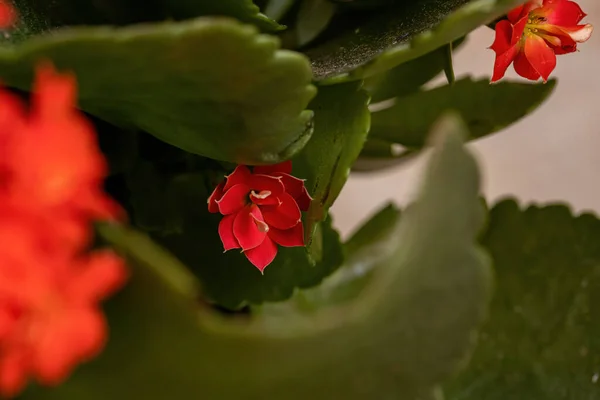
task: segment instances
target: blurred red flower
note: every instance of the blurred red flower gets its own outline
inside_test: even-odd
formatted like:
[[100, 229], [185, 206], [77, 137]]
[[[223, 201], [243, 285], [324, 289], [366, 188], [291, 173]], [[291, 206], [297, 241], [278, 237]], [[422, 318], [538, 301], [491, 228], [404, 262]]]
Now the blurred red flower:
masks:
[[107, 335], [107, 327], [98, 303], [124, 284], [127, 274], [123, 260], [110, 250], [87, 252], [91, 244], [94, 220], [120, 218], [122, 214], [118, 205], [103, 192], [102, 185], [108, 168], [97, 145], [93, 128], [75, 108], [76, 84], [73, 76], [57, 74], [51, 65], [43, 64], [38, 68], [29, 110], [15, 95], [0, 88], [0, 244], [0, 365], [0, 397], [17, 395], [31, 377], [46, 385], [56, 385], [65, 380], [77, 365], [93, 357], [103, 348]]
[[8, 0], [0, 0], [0, 29], [5, 29], [10, 27], [16, 22], [17, 16], [16, 12], [12, 5]]

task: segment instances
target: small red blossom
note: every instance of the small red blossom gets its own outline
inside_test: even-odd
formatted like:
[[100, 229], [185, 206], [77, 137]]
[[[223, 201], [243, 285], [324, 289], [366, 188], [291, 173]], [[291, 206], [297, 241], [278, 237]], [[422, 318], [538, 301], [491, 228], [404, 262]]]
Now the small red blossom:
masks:
[[589, 24], [581, 25], [581, 21], [586, 15], [577, 3], [569, 0], [531, 0], [508, 13], [507, 18], [497, 23], [495, 40], [490, 48], [496, 52], [496, 58], [492, 82], [497, 81], [503, 77], [508, 67], [513, 63], [515, 71], [522, 77], [532, 80], [537, 80], [541, 77], [546, 82], [556, 65], [556, 55], [571, 53], [577, 51], [577, 43], [588, 41], [594, 28]]
[[291, 175], [292, 166], [291, 161], [269, 166], [255, 166], [251, 172], [249, 167], [240, 165], [217, 186], [208, 200], [208, 210], [213, 213], [220, 213], [224, 216], [219, 225], [218, 231], [225, 251], [241, 248], [248, 260], [262, 272], [274, 259], [277, 253], [277, 245], [288, 247], [304, 246], [304, 234], [301, 219], [301, 211], [307, 211], [312, 200], [305, 187], [304, 181]]
[[0, 0], [0, 29], [4, 29], [9, 28], [16, 22], [17, 16], [16, 12], [11, 3], [7, 0]]
[[51, 65], [44, 64], [38, 67], [30, 109], [9, 91], [0, 89], [0, 244], [0, 365], [0, 398], [17, 395], [32, 378], [43, 384], [56, 385], [65, 380], [77, 365], [92, 358], [103, 348], [107, 335], [107, 327], [99, 303], [122, 286], [127, 276], [124, 261], [111, 251], [88, 252], [93, 235], [92, 224], [94, 220], [121, 218], [122, 214], [119, 206], [102, 191], [103, 180], [107, 172], [107, 166], [97, 145], [93, 128], [75, 108], [75, 78], [56, 73]]

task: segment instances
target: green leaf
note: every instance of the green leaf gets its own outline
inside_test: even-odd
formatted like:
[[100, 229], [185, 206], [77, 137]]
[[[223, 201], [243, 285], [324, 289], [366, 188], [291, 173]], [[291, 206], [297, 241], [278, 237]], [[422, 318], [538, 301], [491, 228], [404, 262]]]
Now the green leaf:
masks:
[[323, 32], [331, 20], [335, 13], [335, 5], [328, 0], [303, 0], [300, 6], [297, 17], [296, 31], [298, 39], [298, 45], [303, 46], [317, 38], [319, 34]]
[[476, 28], [492, 21], [523, 2], [522, 0], [427, 0], [402, 1], [395, 7], [382, 9], [373, 15], [368, 15], [359, 27], [354, 26], [324, 44], [307, 51], [307, 55], [311, 58], [315, 77], [322, 84], [332, 84], [350, 80], [362, 79], [385, 71], [430, 52], [465, 35]]
[[[442, 72], [447, 62], [447, 52], [446, 47], [441, 47], [425, 55], [402, 64], [386, 72], [374, 76], [366, 80], [364, 85], [371, 95], [371, 102], [375, 103], [396, 97], [402, 97], [416, 92], [425, 84]], [[453, 43], [453, 48], [456, 49], [465, 41], [464, 37], [457, 40]]]
[[236, 309], [249, 303], [258, 304], [267, 301], [280, 301], [288, 299], [296, 288], [307, 288], [318, 284], [342, 264], [343, 260], [342, 248], [338, 234], [331, 226], [330, 219], [319, 225], [318, 247], [323, 249], [321, 257], [315, 260], [311, 259], [304, 248], [280, 248], [274, 262], [267, 267], [263, 275], [252, 265], [240, 251], [233, 250], [225, 253], [218, 234], [218, 225], [222, 215], [208, 213], [205, 204], [210, 192], [205, 189], [205, 176], [198, 174], [186, 174], [178, 177], [171, 185], [172, 190], [178, 192], [169, 194], [178, 199], [176, 208], [182, 210], [183, 226], [181, 232], [156, 239], [180, 259], [198, 276], [203, 285], [206, 296], [222, 306], [232, 309]]
[[367, 10], [375, 8], [379, 8], [396, 4], [405, 0], [328, 0], [333, 3], [338, 4], [342, 7], [348, 9], [352, 9]]
[[470, 131], [469, 139], [476, 139], [498, 131], [522, 118], [531, 112], [547, 98], [554, 88], [556, 81], [551, 81], [547, 84], [530, 84], [505, 81], [492, 85], [486, 80], [474, 81], [466, 77], [452, 85], [446, 85], [397, 99], [392, 107], [373, 113], [370, 137], [385, 140], [411, 148], [419, 148], [425, 145], [425, 138], [432, 122], [449, 110], [457, 110], [466, 121]]
[[124, 25], [142, 22], [155, 22], [174, 19], [181, 20], [204, 16], [221, 16], [235, 18], [243, 22], [253, 23], [263, 30], [268, 31], [277, 31], [285, 28], [261, 14], [259, 8], [250, 0], [113, 0], [59, 0], [55, 1], [37, 0], [13, 0], [20, 16], [17, 32], [11, 32], [8, 41], [19, 41], [35, 34], [39, 34], [54, 28], [66, 26], [101, 25]]
[[166, 142], [189, 152], [220, 160], [244, 164], [274, 163], [286, 159], [304, 146], [312, 131], [312, 112], [304, 109], [315, 94], [315, 89], [310, 83], [312, 77], [308, 61], [298, 53], [278, 49], [278, 40], [271, 36], [259, 34], [254, 27], [219, 18], [203, 18], [185, 22], [138, 26], [117, 29], [103, 28], [75, 29], [47, 37], [35, 38], [16, 47], [0, 49], [0, 76], [4, 82], [22, 89], [29, 89], [34, 66], [40, 59], [50, 59], [61, 69], [73, 70], [78, 77], [81, 109], [121, 126], [139, 128]]
[[447, 386], [448, 400], [485, 400], [528, 400], [599, 399], [600, 328], [600, 221], [597, 216], [587, 213], [576, 215], [565, 205], [531, 206], [522, 208], [513, 200], [504, 200], [491, 209], [489, 225], [482, 242], [494, 257], [497, 282], [489, 319], [483, 328], [478, 345], [468, 369]]
[[180, 19], [191, 18], [201, 16], [221, 16], [232, 17], [244, 22], [253, 24], [265, 31], [273, 32], [285, 29], [286, 28], [259, 11], [261, 9], [250, 0], [163, 0], [168, 13], [176, 19]]
[[365, 91], [360, 88], [360, 81], [346, 84], [323, 88], [310, 106], [315, 112], [315, 130], [312, 138], [294, 161], [294, 174], [299, 177], [307, 179], [306, 186], [313, 199], [311, 206], [305, 217], [305, 232], [308, 240], [311, 235], [316, 223], [325, 219], [328, 210], [338, 196], [348, 177], [350, 169], [360, 152], [368, 134], [370, 122], [370, 114], [368, 110], [369, 97]]
[[271, 303], [256, 309], [263, 313], [279, 312], [277, 313], [290, 312], [296, 309], [304, 313], [342, 304], [356, 299], [372, 280], [376, 272], [376, 267], [390, 258], [397, 247], [397, 238], [394, 233], [400, 221], [400, 211], [394, 204], [389, 204], [377, 212], [364, 225], [360, 227], [344, 245], [346, 257], [343, 266], [317, 286], [309, 289], [297, 291], [289, 301], [282, 303]]
[[271, 18], [275, 20], [279, 20], [284, 17], [296, 2], [296, 0], [269, 0], [265, 8], [264, 14]]
[[178, 262], [158, 249], [144, 237], [114, 225], [103, 226], [102, 236], [131, 257], [133, 275], [129, 286], [108, 304], [107, 311], [111, 335], [107, 349], [94, 361], [80, 368], [70, 380], [58, 388], [48, 389], [33, 388], [22, 398], [40, 400], [54, 399], [67, 400], [143, 399], [152, 400], [199, 398], [211, 400], [224, 399], [369, 399], [434, 400], [440, 397], [438, 383], [456, 368], [471, 340], [473, 330], [480, 320], [487, 296], [489, 271], [474, 242], [481, 218], [477, 201], [478, 175], [474, 161], [461, 144], [455, 119], [450, 119], [439, 127], [448, 133], [439, 137], [419, 200], [403, 214], [402, 221], [394, 232], [394, 254], [380, 264], [371, 282], [355, 301], [308, 315], [296, 312], [225, 319], [214, 315], [196, 301], [199, 295], [195, 282]]
[[412, 160], [418, 153], [419, 151], [407, 149], [397, 143], [391, 142], [387, 140], [376, 138], [369, 138], [366, 142], [358, 158], [352, 166], [352, 171], [359, 172], [373, 172], [398, 166], [403, 164], [408, 161]]

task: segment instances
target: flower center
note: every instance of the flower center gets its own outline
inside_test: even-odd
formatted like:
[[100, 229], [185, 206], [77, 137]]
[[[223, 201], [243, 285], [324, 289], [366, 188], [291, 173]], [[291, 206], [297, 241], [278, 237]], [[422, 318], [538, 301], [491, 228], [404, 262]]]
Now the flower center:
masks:
[[254, 198], [259, 200], [263, 200], [267, 198], [272, 194], [271, 191], [267, 190], [264, 190], [257, 193], [255, 191], [251, 191], [250, 195], [251, 201], [253, 197]]

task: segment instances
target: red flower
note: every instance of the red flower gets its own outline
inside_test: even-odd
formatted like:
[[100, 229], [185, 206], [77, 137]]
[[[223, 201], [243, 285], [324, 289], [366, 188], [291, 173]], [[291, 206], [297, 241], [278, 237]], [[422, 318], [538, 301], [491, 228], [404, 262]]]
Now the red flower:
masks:
[[303, 181], [290, 175], [292, 167], [291, 161], [275, 165], [254, 167], [252, 173], [248, 166], [239, 166], [227, 177], [225, 182], [220, 183], [208, 199], [209, 212], [224, 214], [219, 226], [219, 234], [226, 251], [237, 248], [241, 248], [248, 260], [262, 272], [273, 260], [277, 253], [277, 245], [287, 247], [304, 246], [303, 226], [301, 220], [301, 211], [307, 211], [311, 200]]
[[15, 23], [17, 16], [13, 6], [9, 4], [8, 0], [0, 0], [0, 29], [4, 29], [10, 27]]
[[567, 0], [532, 0], [512, 10], [508, 15], [508, 19], [496, 23], [496, 39], [490, 48], [496, 52], [496, 58], [492, 82], [497, 81], [503, 77], [510, 64], [514, 62], [514, 69], [520, 76], [532, 80], [542, 79], [546, 82], [556, 65], [556, 55], [576, 52], [577, 44], [587, 41], [591, 36], [593, 29], [591, 24], [582, 25], [578, 24], [586, 15], [577, 3]]
[[75, 81], [71, 75], [58, 75], [50, 65], [45, 64], [38, 69], [30, 110], [14, 95], [0, 88], [0, 244], [0, 365], [0, 397], [15, 396], [31, 377], [46, 385], [60, 384], [78, 364], [96, 356], [106, 341], [107, 327], [98, 303], [124, 284], [127, 275], [123, 261], [111, 251], [86, 252], [91, 245], [93, 220], [119, 217], [121, 213], [118, 205], [101, 191], [107, 167], [96, 143], [92, 127], [75, 108]]

